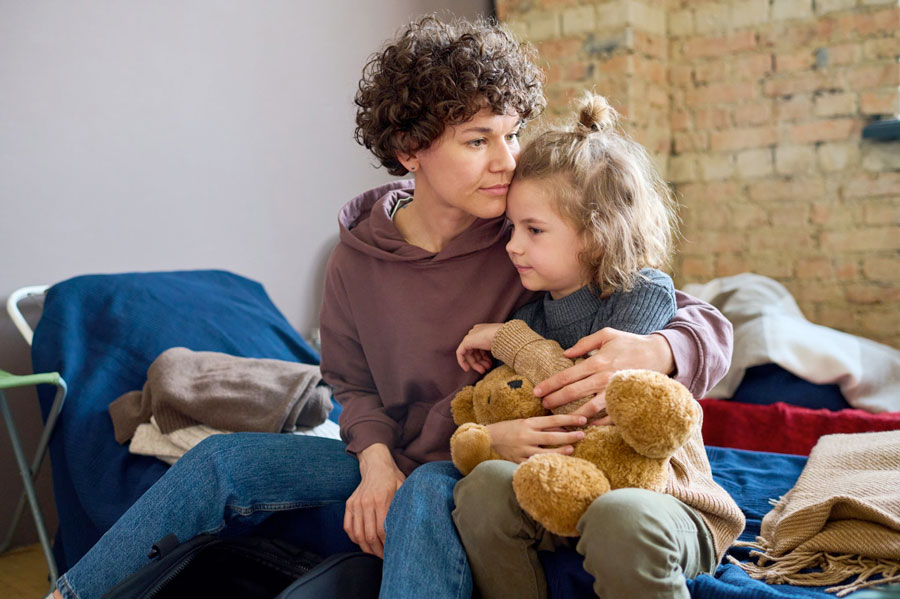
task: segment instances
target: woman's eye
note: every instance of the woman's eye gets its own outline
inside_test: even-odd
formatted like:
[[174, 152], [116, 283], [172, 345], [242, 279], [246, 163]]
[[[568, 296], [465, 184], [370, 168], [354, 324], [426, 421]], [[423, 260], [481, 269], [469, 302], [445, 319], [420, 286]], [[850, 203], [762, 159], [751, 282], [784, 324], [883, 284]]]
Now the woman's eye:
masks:
[[506, 136], [508, 141], [516, 141], [519, 137], [521, 132], [517, 131], [512, 133], [511, 133]]
[[485, 141], [483, 138], [479, 138], [481, 139], [477, 139], [469, 141], [468, 144], [469, 145], [473, 147], [480, 147], [484, 145]]

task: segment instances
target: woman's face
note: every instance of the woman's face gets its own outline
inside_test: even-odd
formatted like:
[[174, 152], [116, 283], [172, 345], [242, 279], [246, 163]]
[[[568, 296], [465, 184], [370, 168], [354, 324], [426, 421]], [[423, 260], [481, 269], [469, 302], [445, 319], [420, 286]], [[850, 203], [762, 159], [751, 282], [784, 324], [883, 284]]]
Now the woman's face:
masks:
[[519, 153], [518, 133], [521, 119], [518, 115], [497, 115], [485, 108], [467, 122], [447, 127], [440, 137], [428, 148], [410, 158], [415, 170], [415, 201], [427, 201], [443, 207], [454, 209], [478, 218], [492, 218], [502, 215], [506, 208], [507, 194]]

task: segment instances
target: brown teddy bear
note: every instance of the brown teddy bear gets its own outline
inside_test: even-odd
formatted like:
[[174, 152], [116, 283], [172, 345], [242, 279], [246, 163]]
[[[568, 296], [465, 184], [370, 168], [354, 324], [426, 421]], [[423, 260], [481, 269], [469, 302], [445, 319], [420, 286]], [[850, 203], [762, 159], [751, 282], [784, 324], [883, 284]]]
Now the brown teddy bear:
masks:
[[[615, 425], [585, 427], [585, 438], [575, 444], [571, 456], [552, 453], [534, 455], [516, 470], [512, 482], [520, 506], [551, 532], [564, 536], [579, 536], [575, 525], [592, 501], [612, 488], [635, 487], [664, 492], [667, 486], [670, 458], [697, 431], [701, 418], [701, 409], [686, 387], [662, 374], [647, 370], [623, 370], [614, 374], [606, 388], [606, 409]], [[493, 340], [492, 354], [506, 364], [493, 370], [474, 386], [467, 386], [457, 394], [451, 404], [454, 419], [459, 427], [451, 439], [452, 461], [463, 474], [467, 474], [482, 461], [502, 458], [492, 450], [490, 436], [484, 425], [511, 419], [550, 414], [533, 395], [533, 385], [573, 363], [556, 342], [542, 338], [519, 319], [503, 325]], [[572, 403], [579, 406], [589, 398]], [[565, 412], [574, 409], [570, 403]]]

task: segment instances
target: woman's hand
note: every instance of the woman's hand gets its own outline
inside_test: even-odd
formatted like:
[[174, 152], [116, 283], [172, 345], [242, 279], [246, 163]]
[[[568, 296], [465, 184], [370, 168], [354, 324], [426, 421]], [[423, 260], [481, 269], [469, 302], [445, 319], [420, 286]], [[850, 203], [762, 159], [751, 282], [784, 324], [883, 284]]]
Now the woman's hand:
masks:
[[385, 537], [384, 522], [393, 497], [404, 481], [405, 476], [396, 465], [387, 446], [377, 442], [358, 454], [362, 481], [346, 502], [344, 522], [344, 529], [352, 541], [359, 545], [363, 551], [383, 558]]
[[491, 439], [493, 449], [505, 459], [518, 463], [523, 462], [533, 455], [540, 453], [551, 453], [571, 454], [574, 448], [572, 444], [584, 438], [583, 431], [565, 431], [561, 427], [570, 426], [583, 426], [586, 422], [586, 418], [580, 415], [568, 414], [535, 417], [499, 422], [487, 426]]
[[[624, 369], [645, 369], [654, 370], [668, 375], [673, 373], [675, 368], [672, 350], [664, 336], [655, 334], [639, 335], [625, 332], [610, 328], [605, 328], [579, 340], [572, 348], [565, 351], [565, 356], [573, 359], [594, 351], [592, 355], [580, 362], [542, 381], [534, 390], [535, 396], [542, 397], [545, 408], [552, 409], [586, 396], [596, 396], [573, 413], [591, 417], [605, 406], [605, 390], [609, 380], [616, 371]], [[609, 423], [609, 418], [604, 418], [594, 423], [599, 424]]]
[[494, 336], [503, 324], [497, 323], [483, 323], [474, 325], [463, 339], [456, 351], [457, 360], [461, 368], [467, 372], [472, 368], [483, 375], [493, 365], [490, 353]]

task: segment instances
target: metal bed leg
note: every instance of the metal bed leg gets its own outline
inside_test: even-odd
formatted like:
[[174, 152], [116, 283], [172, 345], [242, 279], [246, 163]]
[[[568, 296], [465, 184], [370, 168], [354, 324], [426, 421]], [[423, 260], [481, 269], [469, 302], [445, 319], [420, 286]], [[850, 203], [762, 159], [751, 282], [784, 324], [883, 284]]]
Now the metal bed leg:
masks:
[[[31, 466], [31, 480], [35, 481], [47, 452], [49, 441], [67, 393], [67, 387], [64, 380], [59, 378], [57, 392], [36, 450], [34, 459]], [[27, 497], [23, 489], [16, 507], [6, 537], [0, 547], [0, 553], [6, 551], [11, 545], [16, 528], [23, 513]]]
[[24, 509], [26, 498], [30, 506], [39, 538], [48, 566], [51, 583], [53, 587], [58, 577], [58, 571], [44, 520], [37, 499], [34, 482], [47, 451], [50, 438], [66, 396], [67, 388], [64, 380], [59, 376], [57, 393], [52, 405], [31, 466], [27, 464], [22, 445], [4, 394], [0, 389], [0, 412], [5, 420], [15, 456], [23, 481], [24, 489], [16, 508], [5, 539], [0, 548], [0, 552], [4, 551], [11, 545], [12, 539]]

